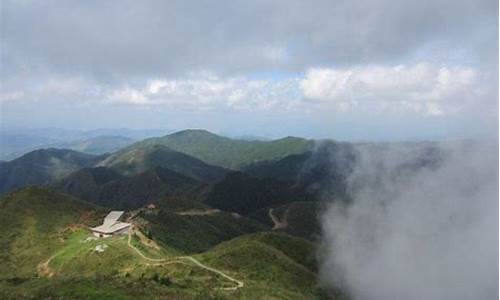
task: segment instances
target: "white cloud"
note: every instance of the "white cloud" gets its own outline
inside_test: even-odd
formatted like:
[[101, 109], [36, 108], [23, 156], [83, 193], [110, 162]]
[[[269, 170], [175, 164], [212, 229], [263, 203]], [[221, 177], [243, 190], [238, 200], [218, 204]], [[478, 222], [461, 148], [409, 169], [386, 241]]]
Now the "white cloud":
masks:
[[313, 68], [308, 70], [304, 79], [300, 80], [300, 88], [306, 98], [318, 100], [332, 104], [341, 111], [363, 109], [361, 110], [384, 112], [390, 111], [395, 112], [408, 111], [426, 115], [438, 115], [460, 111], [470, 101], [475, 99], [483, 93], [481, 87], [479, 75], [474, 69], [466, 67], [439, 67], [425, 62], [413, 65], [401, 65], [392, 67], [382, 66], [370, 66], [341, 69], [319, 68]]
[[183, 77], [173, 78], [154, 78], [141, 82], [132, 84], [127, 82], [111, 84], [88, 81], [81, 78], [66, 78], [54, 77], [25, 86], [8, 84], [3, 87], [0, 100], [5, 103], [28, 103], [32, 101], [43, 101], [47, 103], [69, 105], [121, 105], [135, 107], [152, 107], [179, 110], [199, 111], [214, 110], [279, 113], [291, 111], [301, 112], [328, 111], [332, 107], [340, 113], [363, 112], [398, 115], [405, 113], [420, 115], [443, 115], [460, 113], [471, 107], [484, 102], [488, 97], [482, 96], [485, 92], [480, 71], [466, 67], [448, 67], [436, 66], [429, 63], [420, 63], [413, 65], [385, 66], [371, 66], [347, 68], [310, 68], [305, 75], [282, 79], [251, 79], [247, 77], [222, 77], [207, 71], [189, 74]]
[[114, 90], [108, 93], [107, 98], [108, 99], [112, 102], [118, 103], [123, 102], [131, 104], [140, 104], [138, 105], [147, 104], [148, 100], [142, 92], [131, 88], [129, 87], [125, 87], [125, 88], [118, 90]]
[[5, 103], [9, 101], [15, 101], [19, 99], [22, 99], [24, 95], [24, 92], [22, 91], [10, 91], [12, 92], [0, 93], [0, 103]]
[[290, 109], [298, 102], [297, 95], [298, 87], [296, 79], [280, 81], [260, 80], [251, 80], [243, 77], [221, 78], [210, 73], [201, 73], [187, 78], [173, 79], [154, 79], [143, 86], [133, 87], [127, 86], [117, 89], [112, 89], [106, 93], [107, 102], [137, 105], [159, 105], [169, 107], [193, 110], [202, 110], [223, 108], [241, 111], [248, 111], [282, 109]]

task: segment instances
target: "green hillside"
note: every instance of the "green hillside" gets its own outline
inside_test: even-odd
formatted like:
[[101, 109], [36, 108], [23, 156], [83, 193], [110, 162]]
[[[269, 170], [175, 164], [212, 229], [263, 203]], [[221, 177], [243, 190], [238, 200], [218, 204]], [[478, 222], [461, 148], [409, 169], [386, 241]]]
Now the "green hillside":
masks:
[[41, 261], [48, 258], [59, 248], [64, 245], [66, 237], [81, 224], [95, 224], [102, 213], [93, 206], [70, 196], [46, 189], [31, 187], [7, 195], [0, 199], [0, 258], [2, 262], [0, 266], [0, 277], [30, 277], [36, 274], [37, 266]]
[[163, 145], [180, 152], [190, 155], [210, 164], [230, 169], [237, 170], [252, 163], [263, 161], [276, 160], [292, 154], [298, 154], [313, 149], [314, 145], [314, 141], [293, 137], [288, 137], [271, 141], [253, 141], [232, 139], [214, 134], [204, 130], [185, 130], [162, 137], [156, 138], [150, 138], [132, 145], [127, 149], [141, 149], [149, 147], [153, 145]]
[[180, 152], [172, 150], [162, 145], [150, 145], [143, 147], [135, 147], [127, 148], [110, 156], [98, 164], [98, 166], [108, 167], [124, 175], [131, 175], [143, 172], [155, 167], [162, 167], [179, 173], [183, 175], [194, 179], [200, 181], [212, 182], [220, 179], [226, 174], [226, 170], [220, 167], [209, 165], [198, 159]]
[[[251, 234], [245, 233], [266, 230], [266, 226], [238, 215], [214, 211], [201, 204], [190, 203], [183, 206], [178, 203], [163, 204], [167, 199], [159, 201], [159, 210], [141, 212], [133, 221], [144, 233], [136, 230], [128, 236], [118, 236], [106, 239], [93, 239], [86, 227], [99, 224], [106, 211], [80, 201], [73, 197], [43, 188], [27, 188], [0, 198], [0, 258], [3, 262], [0, 266], [0, 299], [253, 299], [326, 299], [326, 295], [318, 286], [317, 281], [315, 256], [316, 246], [305, 240], [282, 234], [263, 232]], [[183, 256], [193, 251], [201, 253], [194, 256]]]
[[40, 185], [52, 183], [63, 178], [71, 173], [84, 167], [88, 167], [93, 165], [104, 158], [104, 156], [96, 156], [77, 152], [72, 150], [56, 149], [43, 149], [34, 151], [24, 155], [14, 160], [0, 164], [0, 194], [22, 187], [29, 185]]
[[241, 289], [235, 294], [235, 298], [252, 299], [316, 299], [327, 298], [317, 285], [315, 254], [316, 247], [311, 243], [299, 238], [292, 237], [284, 234], [266, 232], [242, 236], [220, 244], [204, 254], [199, 255], [201, 261], [214, 266], [243, 275], [242, 279], [245, 283], [245, 289]]

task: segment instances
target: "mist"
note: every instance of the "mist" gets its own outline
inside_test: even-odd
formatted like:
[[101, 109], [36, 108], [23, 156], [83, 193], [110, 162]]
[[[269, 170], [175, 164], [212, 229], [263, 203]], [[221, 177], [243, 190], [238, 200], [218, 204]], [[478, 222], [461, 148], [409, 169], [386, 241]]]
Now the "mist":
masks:
[[348, 201], [331, 201], [328, 209], [322, 217], [323, 238], [320, 258], [321, 264], [320, 277], [326, 286], [339, 289], [353, 299], [498, 299], [498, 142], [484, 143], [467, 141], [465, 142], [371, 145], [357, 145], [353, 170], [347, 178]]

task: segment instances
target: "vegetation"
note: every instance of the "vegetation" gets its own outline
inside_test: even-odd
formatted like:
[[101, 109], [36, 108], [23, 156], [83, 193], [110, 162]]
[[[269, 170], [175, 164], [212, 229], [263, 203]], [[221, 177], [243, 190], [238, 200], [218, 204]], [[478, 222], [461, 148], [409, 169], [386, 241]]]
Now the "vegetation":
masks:
[[8, 195], [0, 199], [0, 261], [0, 277], [31, 277], [36, 275], [38, 263], [48, 258], [64, 244], [65, 240], [72, 231], [86, 224], [96, 225], [102, 214], [101, 210], [94, 206], [80, 201], [75, 198], [46, 189], [31, 187]]
[[[199, 130], [187, 130], [159, 138], [147, 139], [108, 156], [95, 156], [68, 150], [51, 149], [34, 151], [15, 160], [0, 163], [0, 192], [20, 188], [26, 185], [49, 185], [56, 189], [32, 187], [17, 190], [0, 197], [0, 299], [324, 299], [346, 299], [338, 290], [325, 291], [318, 285], [317, 244], [321, 233], [320, 220], [326, 194], [329, 201], [349, 201], [347, 183], [359, 150], [381, 155], [387, 146], [383, 144], [361, 144], [356, 147], [345, 143], [288, 138], [274, 141], [249, 141], [229, 139]], [[402, 152], [418, 153], [418, 157], [386, 175], [398, 177], [423, 168], [436, 168], [442, 161], [442, 153], [428, 144], [403, 144], [398, 146]], [[96, 240], [87, 228], [99, 224], [111, 208], [129, 210], [125, 215], [134, 224], [131, 234]], [[377, 170], [381, 175], [388, 170]], [[379, 178], [371, 178], [375, 184]]]
[[251, 295], [270, 299], [314, 299], [326, 297], [318, 287], [316, 282], [314, 254], [315, 246], [309, 242], [299, 238], [295, 238], [287, 235], [269, 232], [242, 236], [220, 244], [209, 251], [198, 256], [203, 262], [229, 271], [237, 272], [246, 283], [245, 288], [237, 291], [237, 297], [245, 298]]
[[[119, 236], [106, 239], [93, 239], [85, 225], [95, 225], [101, 221], [105, 211], [67, 195], [43, 188], [28, 188], [8, 195], [0, 200], [1, 244], [1, 258], [4, 263], [0, 267], [0, 299], [31, 299], [35, 298], [58, 299], [148, 299], [152, 298], [173, 299], [315, 299], [327, 297], [324, 291], [318, 288], [316, 278], [315, 245], [302, 239], [278, 233], [263, 232], [252, 234], [244, 233], [265, 230], [267, 227], [249, 219], [232, 214], [216, 212], [206, 215], [181, 215], [162, 207], [150, 213], [141, 213], [136, 221], [146, 234], [131, 235], [129, 246], [127, 236]], [[200, 253], [193, 258], [244, 283], [243, 287], [234, 290], [235, 284], [217, 273], [201, 267], [182, 256], [194, 250]], [[99, 246], [104, 251], [96, 251]]]

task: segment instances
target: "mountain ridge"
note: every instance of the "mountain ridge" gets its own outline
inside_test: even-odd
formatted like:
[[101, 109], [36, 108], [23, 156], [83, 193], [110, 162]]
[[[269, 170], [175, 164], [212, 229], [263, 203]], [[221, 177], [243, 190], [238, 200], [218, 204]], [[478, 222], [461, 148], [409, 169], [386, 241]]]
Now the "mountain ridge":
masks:
[[189, 129], [181, 131], [161, 137], [150, 138], [134, 143], [123, 150], [138, 149], [154, 145], [163, 145], [175, 151], [181, 152], [199, 159], [209, 164], [235, 170], [239, 169], [246, 165], [260, 161], [279, 159], [291, 154], [298, 154], [313, 149], [315, 141], [296, 137], [287, 137], [275, 140], [267, 141], [253, 141], [233, 139], [215, 134], [205, 130], [195, 129]]

